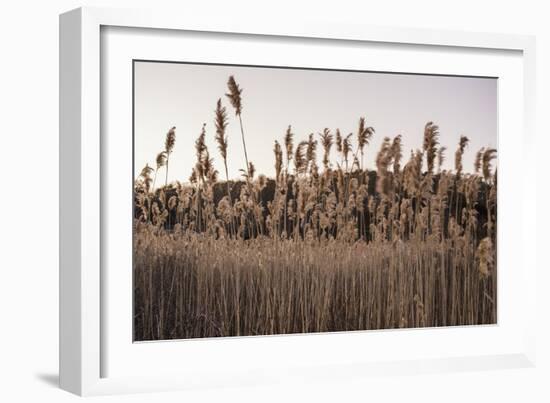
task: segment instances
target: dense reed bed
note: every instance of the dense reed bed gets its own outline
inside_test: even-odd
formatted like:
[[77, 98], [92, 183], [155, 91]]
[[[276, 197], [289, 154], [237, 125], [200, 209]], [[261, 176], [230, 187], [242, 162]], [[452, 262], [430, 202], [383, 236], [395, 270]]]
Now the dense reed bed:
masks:
[[[227, 112], [220, 99], [216, 104], [214, 124], [224, 181], [219, 181], [213, 158], [206, 146], [206, 124], [201, 128], [195, 144], [196, 163], [188, 182], [168, 183], [168, 166], [176, 142], [175, 127], [167, 132], [164, 150], [157, 155], [155, 168], [146, 166], [134, 183], [134, 339], [140, 340], [253, 335], [484, 324], [496, 323], [496, 195], [497, 177], [492, 165], [497, 150], [485, 148], [477, 152], [472, 173], [465, 173], [462, 161], [469, 139], [460, 135], [454, 157], [455, 172], [441, 170], [447, 148], [439, 145], [439, 127], [430, 121], [425, 125], [423, 149], [414, 151], [402, 167], [402, 136], [385, 137], [376, 156], [376, 171], [364, 169], [364, 153], [376, 131], [360, 117], [357, 132], [345, 136], [328, 128], [297, 143], [290, 125], [273, 147], [274, 176], [257, 175], [248, 153], [242, 122], [242, 90], [230, 76], [227, 95], [239, 124], [244, 157], [241, 180], [230, 180], [227, 168]], [[166, 169], [165, 184], [155, 188], [160, 169]], [[322, 166], [317, 163], [317, 152], [321, 152]]]

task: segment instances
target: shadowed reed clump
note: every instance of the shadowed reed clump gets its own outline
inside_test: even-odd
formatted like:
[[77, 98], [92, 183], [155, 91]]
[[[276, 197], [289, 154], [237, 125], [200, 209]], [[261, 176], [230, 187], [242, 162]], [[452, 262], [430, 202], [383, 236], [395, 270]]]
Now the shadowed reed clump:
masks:
[[[145, 340], [440, 326], [488, 324], [496, 322], [497, 176], [494, 166], [496, 150], [487, 146], [476, 152], [471, 174], [462, 164], [469, 140], [466, 136], [459, 136], [453, 172], [444, 168], [446, 146], [441, 146], [439, 127], [431, 121], [424, 126], [422, 149], [411, 150], [408, 160], [403, 162], [403, 136], [384, 137], [372, 162], [376, 170], [366, 171], [363, 159], [376, 131], [360, 117], [357, 132], [342, 136], [340, 129], [323, 128], [317, 135], [296, 136], [289, 124], [273, 145], [273, 178], [258, 172], [248, 157], [242, 121], [242, 89], [231, 75], [226, 96], [239, 121], [244, 158], [240, 163], [241, 179], [230, 180], [228, 166], [229, 139], [226, 131], [230, 121], [220, 98], [215, 105], [213, 134], [203, 125], [195, 141], [194, 164], [188, 183], [168, 182], [169, 161], [175, 146], [175, 127], [168, 132], [163, 150], [155, 156], [156, 167], [144, 166], [134, 185], [134, 339]], [[207, 147], [207, 137], [213, 135], [226, 182], [219, 182], [216, 160]], [[155, 190], [157, 172], [166, 169], [165, 185]]]

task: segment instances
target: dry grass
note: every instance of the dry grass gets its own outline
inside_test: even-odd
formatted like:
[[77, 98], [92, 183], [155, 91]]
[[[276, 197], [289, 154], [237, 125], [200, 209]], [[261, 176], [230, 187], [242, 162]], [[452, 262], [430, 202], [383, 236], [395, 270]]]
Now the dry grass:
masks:
[[[188, 184], [176, 183], [153, 189], [158, 169], [168, 169], [169, 156], [175, 145], [175, 127], [168, 132], [165, 150], [158, 154], [156, 170], [146, 165], [135, 184], [134, 274], [135, 340], [144, 340], [399, 328], [487, 324], [496, 322], [496, 174], [491, 165], [497, 151], [489, 148], [478, 151], [473, 174], [466, 174], [462, 162], [469, 138], [460, 136], [455, 155], [455, 173], [441, 170], [446, 147], [439, 147], [439, 127], [430, 121], [425, 125], [423, 149], [413, 152], [403, 168], [401, 137], [385, 138], [376, 157], [376, 173], [363, 170], [364, 152], [375, 132], [362, 117], [355, 137], [324, 129], [318, 136], [310, 135], [304, 141], [295, 141], [291, 126], [274, 148], [275, 177], [257, 176], [253, 164], [248, 158], [242, 121], [242, 90], [231, 76], [228, 97], [238, 119], [245, 156], [242, 181], [218, 183], [218, 173], [205, 142], [206, 130], [204, 125], [195, 144], [196, 163]], [[216, 139], [226, 180], [228, 140], [225, 131], [229, 120], [219, 99], [215, 111]], [[322, 170], [317, 166], [317, 137], [322, 151]]]
[[273, 241], [267, 237], [244, 241], [230, 239], [218, 240], [198, 234], [180, 234], [158, 233], [156, 227], [139, 227], [135, 245], [135, 295], [137, 306], [136, 330], [138, 340], [295, 333], [495, 323], [492, 299], [494, 284], [477, 271], [474, 248], [458, 248], [450, 240], [439, 245], [423, 242], [386, 243], [373, 248], [360, 242], [345, 245], [335, 240], [316, 242]]

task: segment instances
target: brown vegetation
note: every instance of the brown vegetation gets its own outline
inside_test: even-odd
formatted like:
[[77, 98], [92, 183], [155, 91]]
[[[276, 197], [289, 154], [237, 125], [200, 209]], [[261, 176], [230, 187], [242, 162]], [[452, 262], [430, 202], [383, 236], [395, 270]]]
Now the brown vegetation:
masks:
[[[327, 128], [296, 143], [289, 125], [281, 143], [274, 142], [274, 178], [258, 175], [247, 153], [242, 118], [242, 90], [230, 76], [227, 95], [239, 121], [245, 157], [241, 181], [230, 182], [227, 170], [227, 110], [218, 99], [215, 111], [215, 134], [226, 180], [221, 184], [205, 141], [206, 129], [204, 125], [195, 143], [196, 162], [187, 185], [178, 182], [154, 189], [158, 169], [167, 168], [175, 142], [175, 127], [168, 132], [164, 151], [157, 155], [155, 170], [147, 165], [135, 181], [134, 234], [134, 336], [136, 340], [297, 333], [435, 326], [487, 324], [496, 322], [496, 173], [491, 166], [497, 151], [488, 147], [477, 152], [473, 174], [465, 174], [462, 162], [469, 138], [460, 136], [455, 156], [455, 173], [441, 169], [446, 147], [439, 147], [439, 127], [430, 121], [425, 125], [423, 149], [412, 152], [407, 163], [402, 167], [402, 137], [385, 138], [376, 156], [376, 172], [364, 169], [364, 153], [376, 131], [360, 117], [357, 133], [345, 135]], [[322, 153], [322, 169], [317, 164], [318, 147]], [[330, 164], [334, 145], [338, 163]]]

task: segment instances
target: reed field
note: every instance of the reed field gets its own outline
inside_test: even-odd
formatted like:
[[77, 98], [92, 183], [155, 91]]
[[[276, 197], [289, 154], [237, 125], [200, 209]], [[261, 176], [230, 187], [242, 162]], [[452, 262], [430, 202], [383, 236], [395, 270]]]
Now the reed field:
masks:
[[[403, 155], [402, 136], [385, 137], [376, 151], [369, 148], [376, 131], [360, 116], [354, 133], [344, 134], [337, 129], [317, 129], [313, 134], [295, 135], [291, 126], [282, 131], [280, 140], [272, 144], [274, 175], [268, 176], [255, 171], [253, 150], [247, 150], [243, 108], [243, 90], [230, 75], [225, 96], [217, 101], [211, 123], [197, 128], [195, 149], [187, 152], [196, 162], [189, 177], [169, 184], [168, 175], [173, 150], [177, 147], [175, 127], [169, 129], [158, 151], [151, 153], [152, 166], [146, 165], [134, 182], [134, 229], [133, 258], [134, 304], [134, 337], [135, 341], [445, 326], [495, 324], [497, 317], [497, 190], [496, 149], [488, 147], [470, 151], [467, 136], [457, 136], [455, 145], [441, 146], [438, 125], [432, 122], [425, 123], [422, 148]], [[235, 162], [242, 166], [240, 180], [228, 177], [228, 146], [243, 148], [244, 160]], [[241, 137], [229, 143], [226, 130], [229, 124], [238, 126]], [[462, 160], [466, 152], [475, 153], [475, 164], [466, 171]], [[454, 170], [441, 169], [447, 153], [454, 159]], [[375, 160], [376, 170], [365, 169], [366, 156]], [[207, 148], [206, 136], [214, 137], [218, 149]]]

